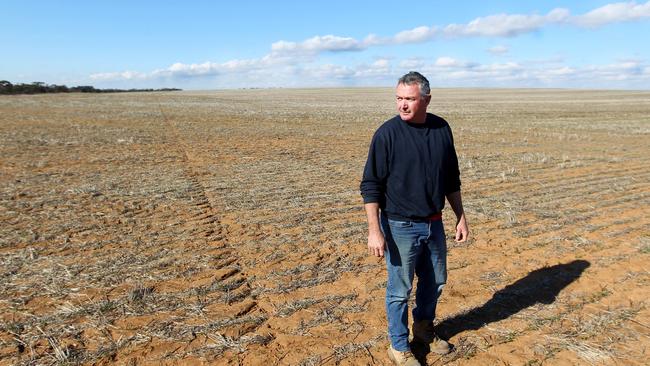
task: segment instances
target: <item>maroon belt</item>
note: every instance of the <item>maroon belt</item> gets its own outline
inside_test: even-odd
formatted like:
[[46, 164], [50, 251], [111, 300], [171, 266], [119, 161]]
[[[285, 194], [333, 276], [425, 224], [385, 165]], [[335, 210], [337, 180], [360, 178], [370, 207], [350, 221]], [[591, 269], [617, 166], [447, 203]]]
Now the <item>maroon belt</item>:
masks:
[[435, 214], [427, 218], [429, 222], [430, 221], [437, 221], [442, 219], [442, 213], [437, 213], [439, 214]]

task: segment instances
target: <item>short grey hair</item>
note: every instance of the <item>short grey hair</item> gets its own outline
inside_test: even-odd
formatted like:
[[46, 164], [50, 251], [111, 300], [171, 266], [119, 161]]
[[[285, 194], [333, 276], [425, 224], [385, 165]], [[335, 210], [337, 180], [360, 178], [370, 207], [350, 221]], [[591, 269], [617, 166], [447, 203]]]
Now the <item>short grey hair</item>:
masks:
[[410, 72], [400, 77], [398, 81], [398, 85], [402, 84], [407, 85], [418, 84], [420, 91], [420, 96], [423, 97], [430, 94], [430, 88], [429, 81], [423, 75], [418, 72], [414, 71], [410, 71]]

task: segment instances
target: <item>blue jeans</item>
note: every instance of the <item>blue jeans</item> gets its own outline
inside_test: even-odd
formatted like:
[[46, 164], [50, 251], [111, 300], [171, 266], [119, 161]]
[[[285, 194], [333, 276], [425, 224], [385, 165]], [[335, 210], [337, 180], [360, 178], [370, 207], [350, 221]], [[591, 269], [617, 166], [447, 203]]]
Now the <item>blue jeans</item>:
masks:
[[447, 278], [446, 263], [446, 240], [442, 220], [426, 222], [398, 221], [391, 220], [381, 214], [381, 227], [385, 237], [387, 249], [385, 253], [388, 277], [386, 292], [386, 307], [389, 337], [393, 348], [398, 351], [405, 351], [409, 349], [408, 340], [409, 333], [408, 326], [408, 301], [413, 285], [414, 273], [418, 276], [415, 307], [412, 312], [414, 320], [427, 320], [434, 321], [437, 302]]

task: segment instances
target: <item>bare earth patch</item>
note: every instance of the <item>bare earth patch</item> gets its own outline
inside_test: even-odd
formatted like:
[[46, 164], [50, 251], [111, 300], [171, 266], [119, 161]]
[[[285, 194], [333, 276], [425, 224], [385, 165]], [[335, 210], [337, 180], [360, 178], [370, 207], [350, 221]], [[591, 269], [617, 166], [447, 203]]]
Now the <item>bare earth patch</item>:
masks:
[[[393, 114], [393, 89], [318, 89], [106, 94], [0, 96], [0, 365], [62, 364], [387, 365], [384, 305], [384, 263], [366, 255], [366, 226], [358, 186], [373, 130]], [[449, 90], [434, 90], [430, 110], [451, 122], [460, 159], [464, 199], [473, 237], [469, 243], [457, 246], [449, 236], [449, 282], [440, 301], [437, 328], [456, 348], [444, 358], [417, 347], [414, 351], [428, 365], [645, 365], [650, 357], [650, 270], [650, 93], [627, 91], [507, 90]], [[448, 211], [443, 218], [449, 233], [454, 223]]]

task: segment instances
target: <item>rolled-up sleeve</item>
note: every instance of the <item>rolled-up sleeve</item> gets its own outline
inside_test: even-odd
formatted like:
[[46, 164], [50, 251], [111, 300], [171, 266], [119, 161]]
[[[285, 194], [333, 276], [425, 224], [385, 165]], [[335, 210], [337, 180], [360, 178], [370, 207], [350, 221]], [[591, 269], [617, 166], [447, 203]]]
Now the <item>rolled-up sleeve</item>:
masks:
[[360, 189], [364, 204], [369, 203], [379, 203], [383, 201], [385, 192], [386, 181], [388, 173], [388, 156], [387, 145], [384, 139], [378, 130], [373, 137], [370, 146], [368, 156], [364, 170], [362, 180], [360, 184]]

